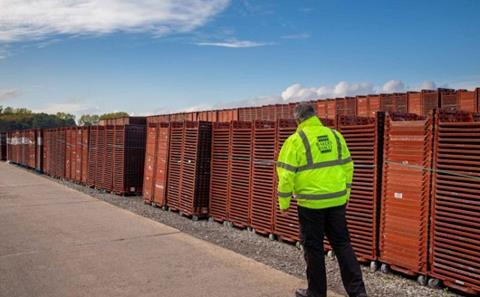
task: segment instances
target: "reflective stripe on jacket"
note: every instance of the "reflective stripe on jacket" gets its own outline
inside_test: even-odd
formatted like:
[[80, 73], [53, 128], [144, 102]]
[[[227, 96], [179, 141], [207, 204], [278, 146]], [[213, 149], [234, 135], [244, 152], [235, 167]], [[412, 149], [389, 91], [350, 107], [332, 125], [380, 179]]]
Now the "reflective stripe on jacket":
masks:
[[343, 205], [348, 201], [353, 177], [353, 164], [349, 150], [343, 137], [339, 132], [324, 126], [318, 118], [314, 116], [306, 120], [299, 125], [296, 132], [285, 141], [280, 152], [277, 163], [278, 185], [278, 196], [280, 209], [288, 209], [293, 195], [300, 206], [313, 209], [320, 209]]

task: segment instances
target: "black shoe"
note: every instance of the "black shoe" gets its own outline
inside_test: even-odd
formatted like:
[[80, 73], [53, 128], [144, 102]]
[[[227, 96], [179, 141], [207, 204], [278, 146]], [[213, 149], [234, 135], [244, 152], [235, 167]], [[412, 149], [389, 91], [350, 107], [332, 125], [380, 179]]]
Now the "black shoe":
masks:
[[297, 289], [295, 293], [295, 297], [309, 297], [310, 295], [308, 294], [308, 290], [306, 289]]
[[362, 294], [356, 296], [359, 297], [368, 297], [366, 293], [362, 293]]

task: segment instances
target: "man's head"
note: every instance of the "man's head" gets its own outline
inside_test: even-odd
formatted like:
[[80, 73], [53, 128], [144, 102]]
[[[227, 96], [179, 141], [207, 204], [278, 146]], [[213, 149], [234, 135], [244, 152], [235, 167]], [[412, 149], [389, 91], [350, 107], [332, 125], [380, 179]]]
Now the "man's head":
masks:
[[294, 112], [294, 117], [298, 124], [299, 124], [304, 121], [311, 117], [316, 115], [314, 107], [309, 103], [300, 103], [295, 107]]

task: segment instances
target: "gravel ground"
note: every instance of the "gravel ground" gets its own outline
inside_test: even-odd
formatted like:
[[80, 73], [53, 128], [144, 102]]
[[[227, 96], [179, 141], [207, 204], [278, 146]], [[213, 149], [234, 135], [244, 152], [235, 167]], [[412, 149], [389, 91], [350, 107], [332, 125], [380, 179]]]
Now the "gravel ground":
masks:
[[[272, 241], [267, 238], [248, 231], [229, 227], [219, 223], [206, 220], [194, 221], [181, 216], [177, 213], [166, 211], [144, 204], [142, 197], [124, 197], [114, 195], [69, 182], [50, 178], [55, 181], [99, 199], [137, 214], [146, 217], [175, 228], [200, 239], [208, 241], [290, 274], [305, 279], [305, 269], [302, 251], [290, 244]], [[420, 297], [443, 296], [461, 296], [444, 289], [433, 289], [418, 285], [415, 279], [409, 279], [397, 274], [384, 274], [379, 271], [373, 273], [366, 265], [362, 267], [369, 296], [388, 297], [397, 297], [410, 296]], [[327, 257], [326, 262], [329, 287], [332, 291], [345, 294], [342, 285], [336, 260]]]

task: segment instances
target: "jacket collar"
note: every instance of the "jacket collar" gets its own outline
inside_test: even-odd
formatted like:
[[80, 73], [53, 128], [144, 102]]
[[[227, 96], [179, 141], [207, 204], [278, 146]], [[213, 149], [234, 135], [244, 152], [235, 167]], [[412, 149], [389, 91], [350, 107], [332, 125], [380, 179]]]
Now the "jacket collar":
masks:
[[323, 126], [322, 122], [320, 120], [317, 116], [312, 116], [304, 121], [298, 125], [297, 130], [297, 132], [302, 130], [306, 127], [315, 126]]

